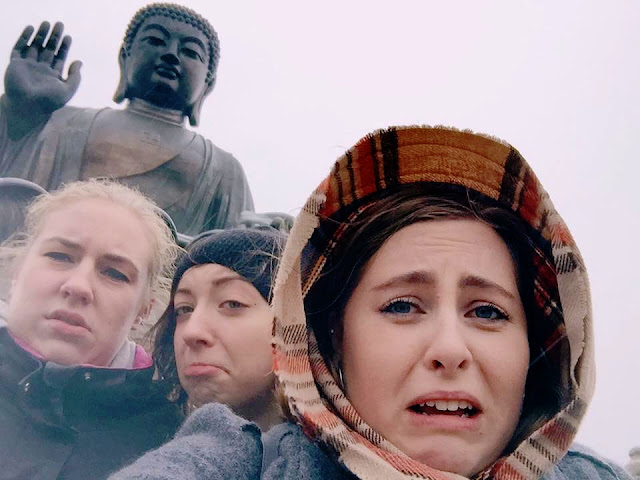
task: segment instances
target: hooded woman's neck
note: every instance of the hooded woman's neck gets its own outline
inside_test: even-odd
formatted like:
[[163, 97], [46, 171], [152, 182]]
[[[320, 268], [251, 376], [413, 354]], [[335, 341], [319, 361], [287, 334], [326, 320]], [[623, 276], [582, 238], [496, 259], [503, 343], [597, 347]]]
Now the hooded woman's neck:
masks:
[[254, 399], [251, 403], [235, 408], [234, 412], [238, 415], [257, 424], [264, 433], [275, 425], [283, 422], [283, 415], [278, 405], [273, 391], [268, 391], [263, 395]]

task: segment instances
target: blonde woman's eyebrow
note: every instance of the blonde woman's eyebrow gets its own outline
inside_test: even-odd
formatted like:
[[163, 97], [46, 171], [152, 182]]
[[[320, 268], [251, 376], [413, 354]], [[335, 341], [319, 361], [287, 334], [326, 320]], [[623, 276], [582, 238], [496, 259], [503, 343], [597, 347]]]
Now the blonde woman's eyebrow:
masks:
[[102, 258], [112, 263], [125, 266], [133, 270], [133, 273], [138, 274], [139, 270], [133, 261], [125, 256], [120, 255], [111, 253], [103, 254]]
[[[109, 262], [125, 266], [133, 270], [133, 273], [137, 275], [139, 273], [139, 269], [132, 260], [125, 256], [113, 253], [108, 253], [101, 255], [101, 258]], [[45, 245], [53, 243], [62, 245], [64, 247], [73, 250], [84, 252], [84, 248], [81, 244], [67, 238], [58, 236], [55, 236], [43, 239], [43, 244]]]
[[68, 239], [64, 237], [56, 236], [44, 238], [42, 243], [58, 243], [67, 248], [72, 249], [79, 250], [83, 250], [83, 247], [78, 243]]

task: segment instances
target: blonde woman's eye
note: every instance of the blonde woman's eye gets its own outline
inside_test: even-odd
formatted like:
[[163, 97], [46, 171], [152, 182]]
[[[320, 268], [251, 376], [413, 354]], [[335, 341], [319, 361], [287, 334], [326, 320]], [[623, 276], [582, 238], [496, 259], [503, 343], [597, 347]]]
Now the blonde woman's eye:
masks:
[[71, 256], [63, 252], [52, 251], [50, 252], [45, 252], [44, 256], [58, 262], [70, 262], [71, 260]]
[[126, 275], [120, 271], [114, 268], [106, 268], [103, 273], [107, 276], [116, 281], [125, 283], [129, 283], [129, 279], [127, 275]]

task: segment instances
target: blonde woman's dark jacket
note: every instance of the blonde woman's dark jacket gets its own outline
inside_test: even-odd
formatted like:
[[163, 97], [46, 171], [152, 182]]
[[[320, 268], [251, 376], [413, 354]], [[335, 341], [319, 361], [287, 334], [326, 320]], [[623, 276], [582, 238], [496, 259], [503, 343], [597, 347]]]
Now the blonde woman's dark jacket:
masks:
[[165, 390], [152, 381], [153, 367], [127, 370], [84, 366], [64, 366], [40, 360], [17, 344], [5, 326], [0, 329], [0, 480], [101, 479], [172, 437], [183, 418], [177, 407], [166, 400]]

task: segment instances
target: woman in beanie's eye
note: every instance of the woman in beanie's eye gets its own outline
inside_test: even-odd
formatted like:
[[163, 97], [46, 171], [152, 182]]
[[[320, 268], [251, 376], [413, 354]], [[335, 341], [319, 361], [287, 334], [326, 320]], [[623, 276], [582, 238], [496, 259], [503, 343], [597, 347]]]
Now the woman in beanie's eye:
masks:
[[216, 232], [193, 243], [179, 262], [173, 285], [170, 305], [158, 324], [159, 331], [156, 343], [156, 362], [163, 377], [174, 384], [174, 397], [189, 410], [211, 402], [225, 403], [237, 414], [254, 422], [265, 429], [280, 421], [281, 415], [273, 394], [274, 382], [271, 340], [273, 314], [269, 305], [271, 286], [281, 248], [284, 243], [284, 235], [274, 230], [238, 229]]

